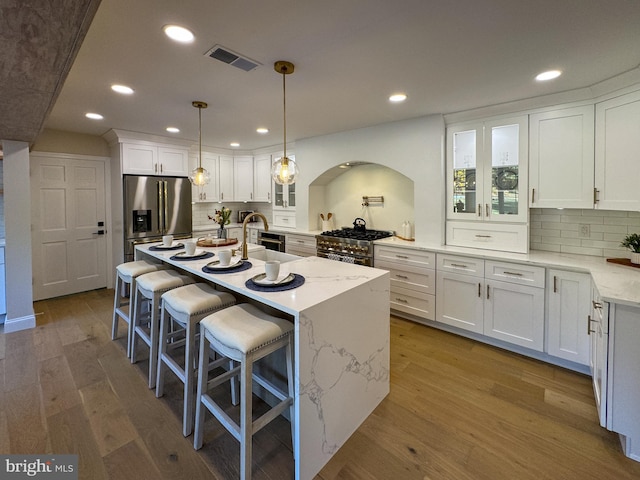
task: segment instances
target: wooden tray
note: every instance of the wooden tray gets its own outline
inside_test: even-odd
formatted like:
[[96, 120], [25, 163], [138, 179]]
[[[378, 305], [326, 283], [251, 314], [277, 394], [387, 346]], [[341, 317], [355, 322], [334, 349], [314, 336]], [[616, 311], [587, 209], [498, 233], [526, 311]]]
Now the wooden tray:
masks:
[[632, 267], [636, 268], [640, 268], [640, 264], [637, 264], [631, 263], [630, 259], [626, 258], [607, 258], [606, 261], [610, 263], [618, 264]]
[[197, 246], [202, 247], [220, 247], [233, 245], [238, 243], [238, 239], [236, 238], [221, 239], [215, 238], [200, 237], [197, 241]]

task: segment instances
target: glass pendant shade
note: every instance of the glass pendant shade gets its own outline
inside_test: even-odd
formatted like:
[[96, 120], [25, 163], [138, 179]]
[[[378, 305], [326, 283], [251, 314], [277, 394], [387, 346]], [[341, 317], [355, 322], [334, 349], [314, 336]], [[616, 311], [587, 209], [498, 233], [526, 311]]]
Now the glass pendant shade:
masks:
[[191, 182], [194, 186], [203, 186], [209, 183], [210, 179], [209, 171], [200, 166], [192, 170], [190, 174], [189, 178]]
[[281, 185], [289, 185], [295, 183], [299, 171], [295, 161], [285, 156], [282, 157], [272, 164], [271, 174], [274, 182]]

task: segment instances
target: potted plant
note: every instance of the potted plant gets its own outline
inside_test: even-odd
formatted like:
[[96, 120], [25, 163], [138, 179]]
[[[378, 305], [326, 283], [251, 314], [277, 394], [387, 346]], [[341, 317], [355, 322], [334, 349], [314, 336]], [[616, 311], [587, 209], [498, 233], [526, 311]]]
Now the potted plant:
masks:
[[620, 245], [631, 250], [631, 262], [635, 264], [640, 264], [640, 234], [633, 233], [626, 236]]
[[225, 239], [227, 233], [224, 228], [224, 226], [230, 223], [231, 209], [224, 207], [220, 210], [215, 210], [214, 216], [208, 215], [209, 219], [214, 221], [219, 226], [218, 231], [218, 238]]

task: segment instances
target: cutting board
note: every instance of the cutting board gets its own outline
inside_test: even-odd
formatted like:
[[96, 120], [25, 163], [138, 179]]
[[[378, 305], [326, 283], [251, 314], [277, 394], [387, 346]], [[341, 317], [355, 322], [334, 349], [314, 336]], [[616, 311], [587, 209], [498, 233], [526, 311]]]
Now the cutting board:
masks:
[[618, 264], [632, 267], [636, 268], [640, 268], [640, 264], [635, 264], [630, 261], [630, 259], [626, 258], [607, 258], [606, 261], [610, 263]]

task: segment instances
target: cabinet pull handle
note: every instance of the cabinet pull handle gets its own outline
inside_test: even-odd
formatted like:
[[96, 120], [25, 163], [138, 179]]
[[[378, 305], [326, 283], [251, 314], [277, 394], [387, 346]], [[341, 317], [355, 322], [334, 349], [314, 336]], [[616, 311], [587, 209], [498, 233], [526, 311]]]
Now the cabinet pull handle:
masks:
[[468, 268], [468, 266], [464, 264], [451, 263], [452, 268], [453, 267], [462, 268]]
[[490, 215], [489, 204], [485, 204], [485, 210], [487, 219]]
[[225, 193], [221, 192], [221, 200], [224, 200], [224, 194]]
[[156, 164], [158, 163], [154, 164], [154, 172], [157, 173], [158, 171], [158, 164]]
[[514, 276], [521, 277], [524, 275], [521, 273], [505, 271], [503, 273], [506, 275], [510, 275]]
[[593, 307], [593, 308], [598, 309], [602, 309], [602, 303], [594, 301], [592, 301]]
[[160, 173], [163, 173], [163, 166], [164, 165], [160, 164]]
[[593, 193], [593, 201], [594, 205], [598, 203], [599, 201], [598, 196], [599, 190], [595, 187], [594, 186]]
[[535, 188], [533, 188], [532, 191], [532, 198], [531, 202], [532, 204], [535, 203]]
[[481, 204], [478, 204], [477, 213], [478, 213], [478, 217], [481, 217], [482, 213], [481, 206]]
[[268, 191], [267, 196], [268, 201], [271, 201], [271, 192], [269, 192]]
[[407, 300], [402, 298], [396, 297], [395, 300], [400, 303], [404, 303], [407, 304], [408, 302]]
[[404, 275], [396, 274], [396, 277], [403, 279], [408, 279], [408, 276]]
[[478, 283], [478, 297], [481, 298], [481, 283]]
[[486, 297], [488, 301], [490, 298], [490, 287], [488, 284], [486, 287]]
[[492, 238], [492, 236], [490, 235], [486, 235], [476, 234], [475, 237], [480, 238]]
[[396, 258], [405, 259], [409, 259], [409, 256], [396, 254]]
[[591, 330], [590, 328], [590, 324], [593, 322], [597, 322], [597, 320], [592, 319], [590, 315], [588, 315], [587, 330], [588, 335], [589, 335], [596, 332], [596, 330]]
[[553, 293], [557, 293], [557, 276], [554, 275], [553, 286]]
[[253, 197], [253, 192], [250, 192], [250, 198], [252, 201]]

